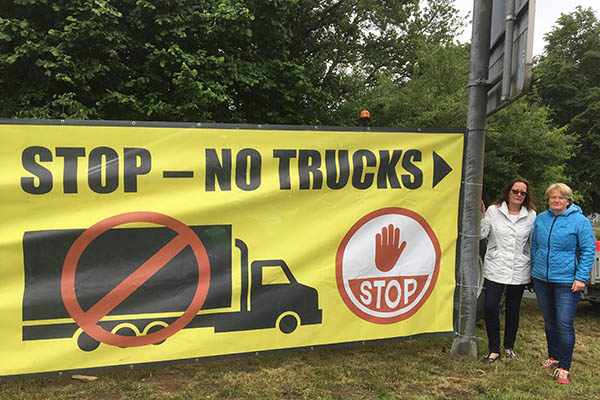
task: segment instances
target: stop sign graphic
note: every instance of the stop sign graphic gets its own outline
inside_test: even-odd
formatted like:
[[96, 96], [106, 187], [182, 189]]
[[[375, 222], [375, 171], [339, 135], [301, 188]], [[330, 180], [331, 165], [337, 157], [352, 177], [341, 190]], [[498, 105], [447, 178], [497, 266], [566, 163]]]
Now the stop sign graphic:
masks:
[[338, 290], [345, 304], [358, 317], [376, 324], [388, 324], [404, 320], [416, 313], [429, 297], [435, 285], [439, 271], [441, 251], [437, 237], [425, 219], [413, 211], [401, 208], [384, 208], [367, 214], [354, 224], [343, 238], [336, 255], [336, 277]]

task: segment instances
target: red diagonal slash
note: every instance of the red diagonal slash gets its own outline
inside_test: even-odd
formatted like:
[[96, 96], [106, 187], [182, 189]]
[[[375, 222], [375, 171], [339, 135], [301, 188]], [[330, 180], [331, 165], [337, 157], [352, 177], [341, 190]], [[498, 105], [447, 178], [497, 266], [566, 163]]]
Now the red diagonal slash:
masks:
[[156, 253], [133, 273], [124, 280], [87, 311], [83, 314], [88, 322], [95, 323], [105, 316], [134, 292], [173, 258], [173, 254], [177, 254], [183, 250], [188, 244], [185, 238], [180, 235], [178, 235]]
[[[208, 256], [201, 241], [188, 226], [173, 218], [161, 214], [150, 212], [134, 212], [114, 216], [101, 221], [95, 224], [82, 233], [75, 241], [69, 250], [65, 259], [61, 283], [61, 293], [66, 309], [80, 327], [93, 338], [101, 342], [120, 347], [142, 346], [160, 342], [186, 326], [202, 307], [206, 298], [210, 281], [210, 268]], [[103, 233], [116, 226], [134, 222], [147, 222], [168, 227], [179, 234], [152, 256], [86, 312], [82, 310], [75, 293], [75, 275], [78, 262], [83, 252], [91, 242]], [[156, 332], [141, 336], [134, 337], [117, 335], [103, 329], [96, 323], [117, 306], [149, 279], [187, 246], [191, 247], [197, 262], [199, 274], [197, 288], [193, 298], [186, 311], [178, 319], [168, 326]]]

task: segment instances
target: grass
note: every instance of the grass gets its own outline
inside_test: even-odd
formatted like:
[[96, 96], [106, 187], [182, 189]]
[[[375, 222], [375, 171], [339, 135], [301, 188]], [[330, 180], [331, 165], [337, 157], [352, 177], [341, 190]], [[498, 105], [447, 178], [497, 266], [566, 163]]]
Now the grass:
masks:
[[[553, 399], [557, 400], [600, 399], [600, 381], [597, 370], [600, 356], [600, 315], [586, 302], [581, 302], [575, 322], [577, 337], [572, 368], [572, 383], [568, 387], [555, 383], [549, 371], [539, 368], [540, 362], [547, 357], [542, 318], [535, 299], [524, 299], [518, 338], [515, 348], [518, 358], [514, 360], [503, 360], [485, 366], [476, 359], [449, 355], [453, 338], [445, 337], [424, 338], [375, 344], [366, 346], [295, 352], [244, 358], [99, 374], [97, 380], [90, 382], [78, 381], [68, 377], [0, 382], [0, 399], [191, 399], [470, 399], [479, 400], [510, 399]], [[481, 357], [488, 351], [483, 324], [479, 321], [476, 333], [481, 339], [478, 345]]]

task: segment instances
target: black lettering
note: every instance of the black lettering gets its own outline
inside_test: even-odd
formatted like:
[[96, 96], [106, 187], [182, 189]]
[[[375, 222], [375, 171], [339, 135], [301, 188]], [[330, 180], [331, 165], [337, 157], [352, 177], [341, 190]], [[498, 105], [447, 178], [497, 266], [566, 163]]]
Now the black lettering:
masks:
[[332, 189], [341, 189], [346, 185], [349, 179], [350, 171], [349, 159], [348, 154], [348, 150], [337, 150], [339, 165], [339, 171], [338, 168], [338, 162], [336, 162], [336, 150], [326, 150], [326, 164], [327, 186]]
[[206, 170], [205, 185], [206, 191], [215, 191], [215, 180], [217, 180], [221, 191], [231, 191], [231, 178], [232, 164], [231, 149], [222, 149], [222, 158], [223, 162], [221, 163], [215, 149], [205, 149], [206, 163]]
[[[261, 183], [261, 168], [262, 158], [260, 154], [257, 150], [248, 148], [249, 149], [244, 149], [239, 152], [236, 157], [236, 186], [242, 190], [249, 191], [257, 189]], [[250, 163], [250, 168], [248, 168], [248, 159]]]
[[299, 150], [298, 163], [298, 167], [300, 186], [298, 187], [302, 190], [310, 189], [311, 174], [313, 178], [313, 189], [321, 189], [323, 180], [322, 172], [319, 169], [321, 165], [321, 157], [319, 152], [315, 150]]
[[124, 192], [137, 192], [137, 179], [138, 175], [144, 175], [149, 173], [151, 169], [151, 154], [147, 149], [141, 148], [124, 148]]
[[[92, 150], [89, 155], [88, 168], [88, 185], [94, 192], [102, 194], [111, 193], [115, 191], [118, 187], [119, 181], [119, 160], [117, 152], [113, 149], [109, 147], [97, 147]], [[103, 169], [107, 170], [106, 171], [103, 184]]]
[[404, 174], [401, 176], [403, 186], [410, 189], [416, 189], [422, 186], [423, 180], [423, 174], [420, 168], [413, 163], [413, 161], [421, 162], [422, 158], [421, 150], [412, 149], [405, 151], [402, 161], [402, 167], [413, 176], [406, 174]]
[[77, 183], [78, 157], [85, 157], [85, 148], [81, 147], [56, 147], [56, 157], [64, 157], [64, 162], [63, 183], [64, 193], [78, 193]]
[[363, 190], [369, 188], [373, 184], [374, 178], [374, 173], [365, 173], [363, 178], [363, 170], [365, 165], [362, 163], [365, 158], [367, 167], [375, 167], [377, 163], [376, 157], [371, 151], [367, 150], [357, 150], [353, 155], [353, 165], [354, 167], [352, 179], [352, 184], [355, 188]]
[[273, 158], [279, 158], [279, 174], [280, 190], [291, 190], [290, 173], [290, 159], [296, 157], [296, 150], [273, 149]]
[[36, 186], [34, 177], [21, 177], [21, 186], [24, 191], [31, 194], [44, 194], [50, 192], [53, 186], [53, 178], [51, 172], [36, 161], [36, 155], [39, 159], [39, 162], [50, 162], [53, 158], [50, 150], [44, 147], [38, 146], [32, 146], [23, 150], [22, 155], [22, 165], [26, 170], [36, 176], [39, 180], [39, 184]]
[[381, 189], [387, 188], [388, 179], [391, 188], [397, 189], [401, 187], [398, 178], [396, 171], [396, 166], [398, 163], [401, 156], [402, 152], [401, 150], [394, 150], [392, 153], [391, 161], [389, 151], [379, 150], [380, 158], [380, 163], [378, 172], [377, 177], [377, 187]]

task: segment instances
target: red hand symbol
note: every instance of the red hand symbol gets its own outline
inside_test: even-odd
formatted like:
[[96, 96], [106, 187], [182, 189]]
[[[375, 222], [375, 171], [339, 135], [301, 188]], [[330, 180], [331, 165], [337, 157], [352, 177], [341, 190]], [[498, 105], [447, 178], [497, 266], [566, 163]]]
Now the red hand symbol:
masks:
[[393, 268], [406, 246], [406, 241], [403, 241], [401, 245], [399, 245], [400, 237], [400, 229], [394, 227], [391, 223], [387, 227], [383, 227], [381, 233], [376, 233], [376, 239], [375, 264], [378, 269], [383, 272], [387, 272]]

